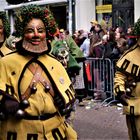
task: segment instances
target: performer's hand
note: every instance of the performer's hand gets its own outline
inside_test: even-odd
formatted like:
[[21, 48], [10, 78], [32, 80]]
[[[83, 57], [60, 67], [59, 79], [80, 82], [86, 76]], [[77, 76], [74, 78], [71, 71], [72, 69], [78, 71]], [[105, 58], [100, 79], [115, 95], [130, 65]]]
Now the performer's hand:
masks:
[[1, 103], [3, 112], [8, 115], [9, 114], [15, 114], [16, 112], [19, 108], [19, 103], [15, 98], [10, 95], [6, 94], [4, 98], [3, 98]]
[[5, 108], [4, 112], [7, 114], [15, 114], [18, 109], [19, 109], [19, 103], [16, 101], [10, 100], [6, 100], [4, 106], [4, 110]]
[[119, 101], [123, 104], [121, 105], [128, 106], [127, 99], [130, 99], [130, 95], [129, 97], [126, 93], [124, 93], [120, 96]]

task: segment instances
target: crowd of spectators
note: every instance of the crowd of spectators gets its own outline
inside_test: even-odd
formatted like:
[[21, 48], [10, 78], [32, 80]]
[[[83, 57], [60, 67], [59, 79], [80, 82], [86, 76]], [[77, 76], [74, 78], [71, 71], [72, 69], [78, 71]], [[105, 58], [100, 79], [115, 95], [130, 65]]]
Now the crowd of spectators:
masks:
[[133, 27], [131, 26], [128, 27], [127, 31], [124, 31], [122, 27], [111, 28], [107, 30], [103, 30], [101, 25], [96, 21], [92, 21], [91, 24], [92, 25], [90, 30], [89, 32], [87, 31], [81, 30], [75, 31], [75, 32], [72, 37], [83, 52], [85, 57], [97, 57], [114, 59], [118, 59], [125, 51], [129, 49], [136, 43], [136, 39], [133, 35]]
[[[95, 58], [110, 59], [111, 61], [116, 60], [118, 60], [124, 52], [131, 48], [136, 42], [136, 39], [134, 35], [133, 34], [133, 27], [131, 26], [128, 27], [127, 31], [124, 31], [122, 27], [116, 26], [118, 27], [114, 28], [113, 27], [106, 30], [95, 20], [91, 21], [91, 28], [89, 32], [84, 30], [80, 30], [76, 31], [75, 32], [72, 36], [76, 43], [79, 47], [83, 53], [85, 58]], [[99, 72], [99, 70], [95, 67], [93, 70], [93, 74], [95, 78], [96, 76], [96, 88], [99, 89], [101, 88], [101, 81], [99, 77], [98, 78]], [[96, 99], [98, 100], [102, 99], [101, 93], [100, 92], [96, 93], [98, 92], [94, 93], [95, 101]]]
[[[110, 28], [105, 30], [96, 20], [94, 20], [89, 23], [91, 23], [91, 27], [89, 31], [85, 31], [84, 29], [76, 30], [71, 36], [67, 30], [60, 29], [60, 33], [61, 35], [63, 32], [63, 38], [67, 38], [71, 37], [71, 41], [74, 42], [69, 44], [69, 40], [68, 42], [67, 39], [62, 39], [66, 43], [68, 48], [70, 49], [68, 53], [71, 53], [74, 57], [78, 55], [73, 55], [71, 49], [70, 50], [72, 44], [74, 44], [74, 48], [78, 48], [83, 52], [83, 56], [86, 58], [94, 58], [99, 59], [97, 58], [103, 59], [118, 60], [125, 51], [129, 49], [136, 43], [136, 39], [133, 35], [133, 27], [131, 26], [128, 27], [127, 31], [124, 31], [122, 27], [117, 26], [116, 28]], [[99, 64], [95, 64], [93, 69], [92, 72], [94, 76], [94, 80], [92, 80], [96, 83], [96, 87], [93, 88], [97, 89], [97, 91], [93, 91], [93, 98], [96, 100], [102, 100], [102, 94], [103, 93], [99, 92], [102, 87], [102, 80], [99, 75], [104, 70], [100, 70], [96, 65], [98, 65]], [[81, 77], [82, 76], [85, 80], [86, 78], [85, 85], [83, 83], [81, 89], [81, 84], [83, 80], [80, 80], [80, 85], [75, 82], [76, 87], [74, 88], [78, 89], [79, 92], [79, 87], [81, 91], [77, 94], [85, 93], [85, 90], [82, 90], [87, 87], [88, 79], [89, 76], [91, 80], [90, 74], [87, 73], [88, 70], [91, 74], [91, 70], [90, 67], [87, 63], [86, 66], [82, 66], [81, 69], [85, 69], [79, 77]], [[78, 79], [74, 80], [79, 82], [79, 80]], [[61, 33], [62, 30], [64, 31]]]

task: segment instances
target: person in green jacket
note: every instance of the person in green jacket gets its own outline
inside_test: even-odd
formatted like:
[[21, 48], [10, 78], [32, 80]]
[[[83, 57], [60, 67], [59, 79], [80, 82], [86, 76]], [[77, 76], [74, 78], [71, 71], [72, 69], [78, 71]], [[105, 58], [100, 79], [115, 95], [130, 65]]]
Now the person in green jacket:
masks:
[[79, 71], [81, 70], [81, 66], [79, 65], [79, 61], [80, 62], [84, 61], [84, 57], [83, 53], [77, 45], [73, 39], [70, 35], [67, 30], [61, 29], [60, 29], [58, 33], [54, 38], [51, 43], [52, 49], [52, 54], [56, 56], [56, 57], [63, 65], [66, 69], [71, 79], [75, 79], [76, 75], [79, 75]]

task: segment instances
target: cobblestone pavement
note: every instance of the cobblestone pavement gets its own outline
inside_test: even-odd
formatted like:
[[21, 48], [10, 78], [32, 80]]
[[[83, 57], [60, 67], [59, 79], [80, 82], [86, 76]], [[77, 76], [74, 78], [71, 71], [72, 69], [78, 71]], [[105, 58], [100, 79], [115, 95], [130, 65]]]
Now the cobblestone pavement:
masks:
[[77, 105], [75, 116], [74, 125], [75, 130], [77, 131], [79, 140], [128, 140], [128, 137], [126, 124], [125, 119], [125, 115], [122, 115], [122, 110], [120, 107], [119, 109], [117, 105], [106, 106], [102, 106], [101, 103], [96, 103], [93, 101], [84, 101], [85, 106], [79, 106]]

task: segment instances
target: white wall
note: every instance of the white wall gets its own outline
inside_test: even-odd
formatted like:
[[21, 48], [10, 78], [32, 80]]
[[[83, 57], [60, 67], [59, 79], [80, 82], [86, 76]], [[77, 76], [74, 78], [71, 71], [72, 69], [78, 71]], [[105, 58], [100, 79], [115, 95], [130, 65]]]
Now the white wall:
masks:
[[0, 0], [0, 11], [4, 11], [4, 10], [7, 5], [7, 4], [6, 0]]
[[95, 0], [76, 0], [76, 6], [75, 4], [76, 8], [75, 6], [76, 11], [75, 9], [76, 13], [75, 12], [76, 19], [76, 30], [83, 29], [89, 31], [91, 26], [90, 21], [94, 19], [95, 19]]
[[[76, 16], [75, 20], [76, 24], [75, 27], [76, 25], [76, 30], [83, 29], [89, 31], [91, 26], [90, 21], [93, 19], [95, 19], [95, 0], [75, 0], [76, 2], [75, 13], [76, 11], [75, 16]], [[7, 5], [6, 0], [0, 0], [1, 4], [0, 5], [0, 10], [4, 10]], [[56, 1], [58, 0], [54, 0]]]
[[136, 22], [139, 17], [140, 19], [140, 0], [134, 0], [134, 18], [135, 16], [134, 21]]

